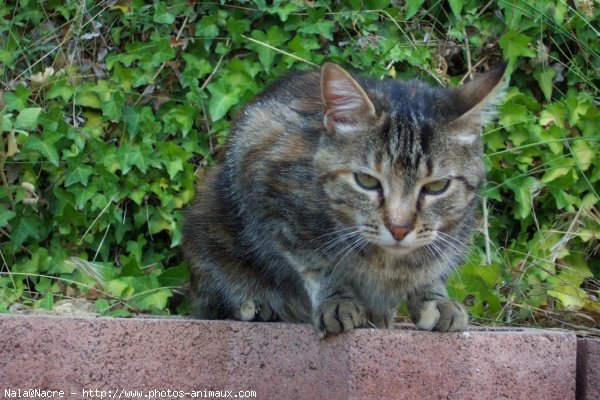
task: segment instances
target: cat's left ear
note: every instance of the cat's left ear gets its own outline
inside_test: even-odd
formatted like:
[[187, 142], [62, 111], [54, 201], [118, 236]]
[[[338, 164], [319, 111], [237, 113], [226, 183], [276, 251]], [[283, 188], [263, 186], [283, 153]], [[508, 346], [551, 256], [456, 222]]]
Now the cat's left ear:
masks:
[[[498, 106], [503, 98], [506, 86], [503, 78], [506, 70], [506, 64], [502, 63], [493, 67], [488, 71], [465, 84], [457, 88], [451, 90], [450, 94], [451, 98], [454, 117], [452, 124], [461, 125], [480, 129], [496, 116]], [[469, 129], [478, 135], [479, 131], [476, 129]]]
[[376, 115], [375, 109], [373, 104], [363, 89], [349, 73], [339, 66], [333, 63], [327, 62], [322, 66], [321, 73], [321, 94], [324, 106], [324, 125], [329, 133], [347, 134], [361, 129], [362, 126], [368, 126]]

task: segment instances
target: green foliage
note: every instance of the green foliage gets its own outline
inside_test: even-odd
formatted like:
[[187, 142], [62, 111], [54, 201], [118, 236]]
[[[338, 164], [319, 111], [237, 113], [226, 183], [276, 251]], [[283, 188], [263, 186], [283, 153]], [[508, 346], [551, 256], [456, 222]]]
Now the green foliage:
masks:
[[0, 312], [17, 302], [46, 309], [62, 298], [84, 297], [95, 302], [98, 313], [120, 316], [139, 311], [170, 313], [169, 299], [188, 277], [180, 253], [182, 209], [193, 199], [195, 182], [221, 151], [233, 118], [242, 106], [273, 80], [291, 70], [310, 70], [328, 59], [373, 77], [420, 78], [437, 84], [454, 85], [466, 80], [473, 69], [507, 60], [511, 84], [497, 124], [484, 133], [489, 180], [484, 192], [487, 203], [476, 247], [463, 269], [450, 280], [451, 294], [469, 303], [471, 314], [480, 319], [518, 323], [536, 321], [582, 322], [598, 316], [600, 219], [598, 197], [600, 175], [598, 86], [600, 65], [599, 8], [593, 1], [513, 0], [482, 2], [472, 0], [432, 1], [347, 0], [338, 2], [241, 0], [234, 2], [157, 1], [95, 2], [87, 0], [67, 3], [22, 1], [0, 5], [2, 48], [0, 52], [0, 178]]

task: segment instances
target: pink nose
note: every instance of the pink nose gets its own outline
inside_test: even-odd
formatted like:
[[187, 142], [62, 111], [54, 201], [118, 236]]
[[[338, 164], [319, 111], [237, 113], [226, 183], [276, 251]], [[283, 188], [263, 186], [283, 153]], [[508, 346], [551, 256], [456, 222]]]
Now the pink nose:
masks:
[[414, 227], [412, 225], [406, 226], [408, 225], [397, 226], [399, 225], [390, 225], [389, 228], [388, 228], [392, 235], [396, 240], [400, 241], [404, 239], [406, 235], [412, 231]]

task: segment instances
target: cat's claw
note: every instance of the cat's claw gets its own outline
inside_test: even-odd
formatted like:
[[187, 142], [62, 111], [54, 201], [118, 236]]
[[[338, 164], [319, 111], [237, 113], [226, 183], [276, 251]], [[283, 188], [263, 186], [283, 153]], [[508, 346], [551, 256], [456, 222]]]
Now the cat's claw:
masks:
[[411, 316], [414, 322], [419, 329], [426, 330], [431, 330], [444, 332], [457, 331], [462, 331], [466, 329], [468, 324], [468, 314], [464, 305], [458, 302], [445, 298], [423, 302], [417, 313]]
[[367, 325], [365, 307], [359, 302], [352, 298], [337, 298], [323, 304], [314, 312], [313, 319], [313, 323], [316, 333], [319, 338], [323, 338], [328, 335], [337, 334], [355, 329]]
[[374, 328], [389, 329], [393, 326], [394, 316], [393, 312], [388, 314], [373, 314], [368, 317], [368, 325]]

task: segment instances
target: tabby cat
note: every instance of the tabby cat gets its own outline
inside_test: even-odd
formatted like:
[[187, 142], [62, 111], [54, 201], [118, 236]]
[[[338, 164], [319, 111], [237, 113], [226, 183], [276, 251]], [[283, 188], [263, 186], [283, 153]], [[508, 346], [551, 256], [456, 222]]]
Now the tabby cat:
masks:
[[454, 89], [435, 88], [418, 81], [376, 80], [353, 76], [336, 64], [326, 62], [319, 71], [291, 74], [276, 83], [242, 110], [231, 132], [224, 162], [210, 171], [199, 188], [199, 194], [185, 216], [183, 251], [191, 269], [191, 299], [194, 317], [206, 319], [232, 318], [245, 321], [272, 321], [311, 322], [319, 338], [365, 326], [390, 328], [399, 302], [407, 300], [411, 318], [420, 330], [459, 331], [467, 327], [468, 315], [463, 305], [448, 298], [445, 283], [450, 272], [461, 262], [467, 248], [468, 237], [473, 228], [477, 193], [484, 177], [480, 131], [493, 114], [502, 93], [504, 65], [496, 66], [468, 83]]

